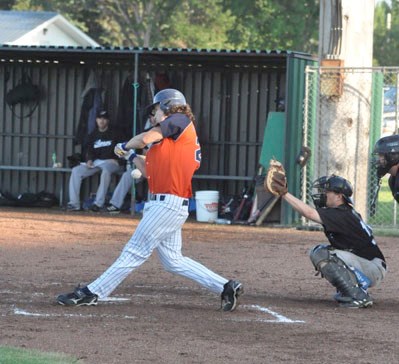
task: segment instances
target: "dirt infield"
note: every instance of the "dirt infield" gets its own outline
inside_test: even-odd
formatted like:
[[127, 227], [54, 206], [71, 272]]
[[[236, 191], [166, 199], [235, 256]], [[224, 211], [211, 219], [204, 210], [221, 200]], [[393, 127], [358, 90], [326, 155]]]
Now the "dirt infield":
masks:
[[399, 339], [396, 335], [399, 322], [399, 239], [382, 237], [377, 239], [388, 261], [389, 273], [383, 283], [370, 291], [376, 302], [372, 308], [360, 310], [338, 308], [332, 299], [333, 289], [326, 281], [315, 275], [306, 251], [313, 245], [326, 240], [321, 232], [298, 231], [294, 229], [203, 224], [190, 221], [184, 225], [184, 254], [200, 261], [223, 276], [240, 279], [245, 284], [245, 293], [237, 310], [231, 314], [219, 311], [219, 297], [199, 287], [193, 282], [164, 272], [155, 254], [119, 286], [110, 299], [94, 307], [68, 308], [55, 304], [55, 295], [72, 289], [79, 282], [90, 282], [113, 262], [139, 221], [127, 215], [113, 217], [101, 214], [86, 213], [68, 214], [60, 211], [9, 209], [1, 208], [0, 214], [0, 344], [69, 354], [79, 358], [78, 362], [91, 363], [307, 363], [399, 363]]

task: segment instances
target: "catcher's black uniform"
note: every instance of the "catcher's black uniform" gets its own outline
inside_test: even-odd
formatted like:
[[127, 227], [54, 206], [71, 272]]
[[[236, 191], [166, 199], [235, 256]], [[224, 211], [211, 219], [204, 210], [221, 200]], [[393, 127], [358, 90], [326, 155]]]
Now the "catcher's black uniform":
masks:
[[378, 258], [385, 262], [385, 259], [381, 251], [377, 245], [374, 239], [371, 228], [363, 221], [360, 215], [349, 205], [344, 204], [336, 208], [322, 207], [324, 208], [317, 208], [317, 211], [321, 219], [325, 234], [333, 248], [350, 252], [360, 257], [370, 260]]

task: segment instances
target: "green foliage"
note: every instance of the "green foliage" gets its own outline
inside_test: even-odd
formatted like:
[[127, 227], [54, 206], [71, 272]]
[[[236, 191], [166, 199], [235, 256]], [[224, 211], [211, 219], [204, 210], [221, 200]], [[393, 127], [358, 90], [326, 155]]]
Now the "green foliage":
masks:
[[[374, 43], [373, 50], [374, 66], [397, 66], [399, 62], [399, 3], [396, 1], [389, 2], [384, 1], [377, 3], [375, 8], [374, 25]], [[391, 14], [391, 22], [390, 29], [387, 28], [387, 24], [388, 14]]]
[[179, 9], [171, 17], [170, 27], [164, 33], [164, 40], [166, 45], [187, 48], [230, 48], [232, 44], [229, 41], [227, 32], [234, 27], [234, 18], [231, 14], [230, 10], [224, 10], [221, 5], [221, 1], [217, 0], [195, 0], [187, 1], [180, 1]]
[[[38, 351], [34, 350], [29, 350], [17, 348], [9, 347], [0, 347], [0, 363], [3, 364], [68, 364], [77, 363], [77, 359], [74, 359], [63, 354], [53, 353], [42, 353]], [[83, 363], [80, 360], [79, 363]]]
[[369, 219], [368, 223], [373, 226], [391, 226], [399, 223], [399, 217], [398, 208], [397, 204], [392, 195], [392, 193], [388, 185], [388, 179], [383, 177], [380, 190], [378, 197], [376, 208], [376, 212], [374, 216]]
[[317, 53], [318, 33], [319, 5], [319, 1], [301, 0], [294, 1], [290, 0], [257, 0], [250, 2], [240, 2], [233, 0], [224, 0], [225, 9], [231, 9], [232, 14], [236, 19], [236, 23], [233, 29], [229, 31], [229, 36], [234, 48], [265, 49], [277, 49], [292, 50], [313, 53]]
[[91, 37], [104, 46], [120, 46], [206, 48], [227, 49], [231, 48], [248, 49], [285, 49], [316, 53], [317, 45], [318, 19], [319, 5], [318, 0], [261, 0], [247, 1], [225, 0], [50, 0], [14, 0], [6, 3], [16, 10], [38, 10], [55, 11], [61, 14]]

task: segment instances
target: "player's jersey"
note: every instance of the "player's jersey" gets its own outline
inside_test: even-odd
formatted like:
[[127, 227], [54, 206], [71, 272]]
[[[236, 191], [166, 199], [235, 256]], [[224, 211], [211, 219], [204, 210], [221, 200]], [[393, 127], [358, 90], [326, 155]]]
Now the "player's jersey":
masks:
[[118, 159], [114, 152], [114, 148], [116, 144], [119, 140], [119, 136], [117, 132], [110, 128], [103, 132], [99, 131], [97, 128], [89, 135], [88, 142], [87, 160], [106, 159]]
[[371, 228], [362, 220], [360, 215], [353, 209], [349, 206], [344, 204], [336, 208], [318, 208], [317, 210], [321, 219], [325, 234], [333, 247], [337, 249], [349, 251], [363, 258], [370, 260], [375, 258], [379, 258], [385, 261], [385, 259], [374, 239]]
[[188, 198], [192, 196], [192, 188], [191, 183], [194, 172], [199, 168], [201, 159], [201, 151], [194, 125], [186, 115], [178, 113], [170, 116], [160, 123], [163, 139], [158, 143], [154, 143], [146, 154], [146, 171], [148, 182], [150, 192], [155, 194], [164, 193]]

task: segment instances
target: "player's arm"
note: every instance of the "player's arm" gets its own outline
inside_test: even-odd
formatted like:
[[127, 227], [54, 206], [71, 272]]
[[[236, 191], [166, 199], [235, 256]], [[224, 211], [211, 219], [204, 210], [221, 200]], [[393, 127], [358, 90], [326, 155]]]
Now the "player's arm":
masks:
[[163, 139], [163, 135], [162, 134], [161, 129], [158, 125], [156, 127], [135, 136], [126, 143], [124, 147], [127, 149], [142, 149], [146, 146], [152, 143], [157, 142]]
[[141, 155], [137, 155], [134, 159], [133, 162], [137, 169], [139, 169], [143, 176], [144, 177], [146, 178], [147, 177], [146, 173], [145, 160], [145, 156]]
[[281, 197], [288, 203], [300, 214], [306, 218], [315, 222], [322, 224], [322, 221], [319, 214], [316, 209], [308, 205], [288, 192]]

